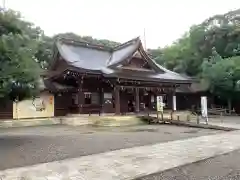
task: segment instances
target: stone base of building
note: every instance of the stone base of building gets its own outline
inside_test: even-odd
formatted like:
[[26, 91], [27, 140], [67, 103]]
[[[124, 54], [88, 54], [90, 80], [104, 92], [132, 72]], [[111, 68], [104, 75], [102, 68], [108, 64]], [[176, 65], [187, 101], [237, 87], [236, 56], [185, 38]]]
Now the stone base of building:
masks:
[[93, 119], [93, 125], [100, 126], [116, 127], [127, 126], [131, 126], [145, 124], [145, 122], [141, 120], [141, 118], [135, 115], [128, 115], [124, 116], [102, 116], [98, 118]]
[[87, 125], [92, 125], [93, 123], [92, 117], [87, 116], [89, 115], [83, 115], [71, 114], [60, 118], [60, 123], [64, 125], [76, 126]]
[[56, 118], [52, 117], [53, 118], [42, 118], [30, 119], [26, 119], [10, 120], [6, 120], [0, 121], [0, 128], [4, 128], [19, 127], [24, 127], [35, 126], [48, 125], [52, 125], [61, 124], [60, 118]]
[[142, 120], [135, 115], [118, 116], [110, 115], [99, 116], [77, 115], [67, 115], [69, 116], [58, 117], [46, 118], [26, 119], [10, 120], [6, 120], [0, 121], [0, 128], [22, 127], [36, 126], [49, 125], [60, 125], [79, 126], [86, 125], [105, 126], [113, 126], [111, 127], [118, 126], [124, 126], [139, 125], [144, 123]]

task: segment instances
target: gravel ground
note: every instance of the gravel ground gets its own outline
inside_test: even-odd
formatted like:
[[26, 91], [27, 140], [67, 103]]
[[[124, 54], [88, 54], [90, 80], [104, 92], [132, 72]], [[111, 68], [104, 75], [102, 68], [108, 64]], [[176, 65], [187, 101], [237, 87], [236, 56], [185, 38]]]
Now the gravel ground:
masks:
[[240, 178], [240, 150], [238, 150], [230, 153], [219, 156], [202, 161], [191, 164], [176, 168], [166, 171], [145, 177], [137, 179], [138, 180], [239, 180]]
[[57, 126], [50, 126], [34, 127], [22, 128], [0, 129], [0, 170], [16, 167], [59, 160], [109, 151], [113, 150], [157, 143], [205, 135], [223, 132], [213, 130], [192, 128], [169, 125], [145, 125], [143, 126], [125, 127], [115, 128], [117, 127], [105, 128], [83, 127]]

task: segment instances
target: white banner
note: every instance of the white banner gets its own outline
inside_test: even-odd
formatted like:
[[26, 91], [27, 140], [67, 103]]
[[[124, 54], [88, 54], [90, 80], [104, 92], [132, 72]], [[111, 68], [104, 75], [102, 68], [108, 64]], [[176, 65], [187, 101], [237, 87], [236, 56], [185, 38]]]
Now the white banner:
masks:
[[175, 112], [177, 108], [176, 107], [176, 96], [173, 96], [173, 109]]
[[163, 102], [163, 96], [157, 96], [157, 111], [159, 112], [163, 112], [164, 103]]
[[201, 99], [201, 109], [202, 117], [205, 118], [206, 122], [208, 122], [208, 118], [207, 105], [207, 97], [206, 96], [202, 96]]

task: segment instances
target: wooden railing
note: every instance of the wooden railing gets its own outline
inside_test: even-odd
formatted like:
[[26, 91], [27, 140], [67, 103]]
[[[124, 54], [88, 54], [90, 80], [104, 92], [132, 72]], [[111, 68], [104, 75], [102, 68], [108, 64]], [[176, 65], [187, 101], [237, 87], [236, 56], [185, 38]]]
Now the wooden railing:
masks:
[[[208, 114], [211, 115], [221, 115], [219, 116], [230, 115], [235, 114], [235, 111], [234, 110], [230, 110], [226, 108], [208, 108]], [[194, 110], [190, 110], [193, 112], [199, 115], [201, 115], [201, 109], [198, 109]]]

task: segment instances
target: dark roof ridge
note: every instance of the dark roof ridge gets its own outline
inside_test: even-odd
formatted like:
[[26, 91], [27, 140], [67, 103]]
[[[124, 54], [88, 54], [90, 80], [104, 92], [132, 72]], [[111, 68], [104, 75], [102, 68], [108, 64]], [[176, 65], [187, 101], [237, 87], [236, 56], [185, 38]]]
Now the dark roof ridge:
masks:
[[102, 45], [98, 45], [93, 43], [90, 43], [86, 41], [82, 40], [76, 40], [72, 38], [60, 37], [57, 38], [57, 40], [58, 42], [67, 44], [72, 45], [85, 47], [95, 49], [106, 51], [112, 52], [115, 51], [119, 50], [129, 45], [137, 42], [140, 41], [140, 37], [139, 36], [137, 37], [132, 39], [117, 46], [112, 48], [112, 47]]
[[116, 51], [121, 49], [129, 45], [140, 41], [140, 37], [139, 36], [137, 37], [132, 39], [119, 45], [114, 48], [113, 47], [113, 51]]
[[61, 37], [57, 39], [58, 42], [71, 45], [76, 46], [80, 46], [84, 47], [89, 48], [100, 50], [112, 52], [113, 50], [113, 48], [107, 46], [94, 44], [92, 43], [90, 43], [86, 41], [75, 40], [71, 38], [65, 38]]

